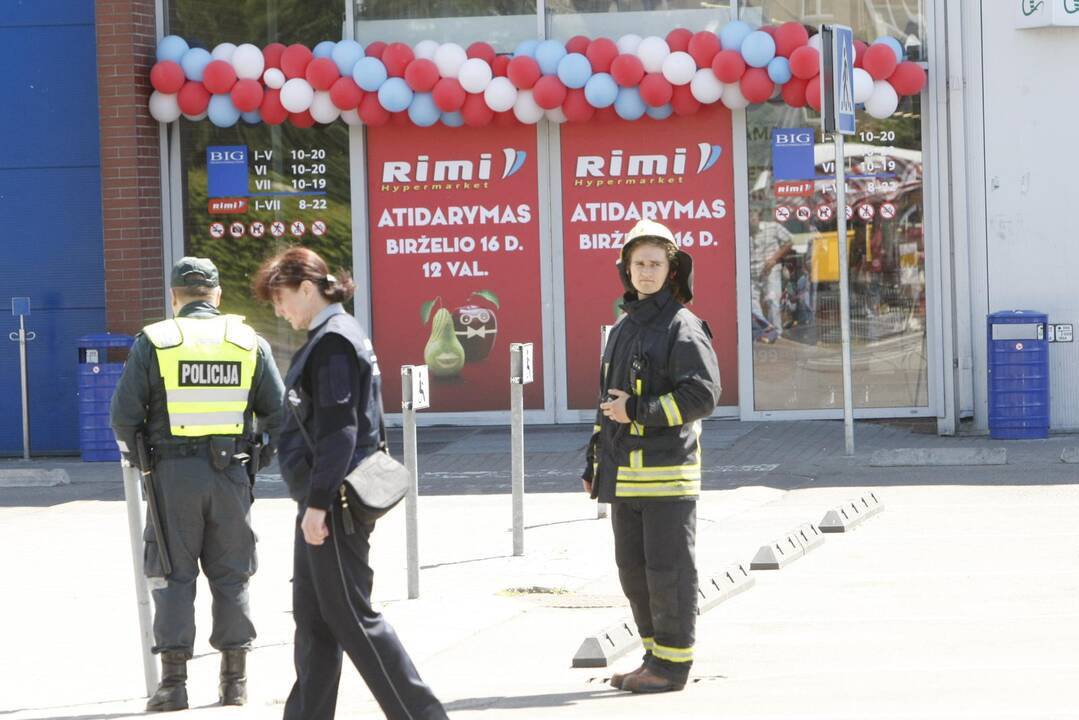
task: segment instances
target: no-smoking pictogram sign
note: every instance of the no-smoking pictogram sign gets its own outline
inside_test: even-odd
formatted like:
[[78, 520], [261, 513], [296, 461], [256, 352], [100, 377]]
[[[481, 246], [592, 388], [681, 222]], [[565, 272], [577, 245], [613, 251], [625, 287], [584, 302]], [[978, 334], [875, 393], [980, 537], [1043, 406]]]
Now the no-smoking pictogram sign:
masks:
[[229, 227], [229, 234], [234, 238], [239, 238], [243, 237], [246, 231], [245, 225], [241, 222], [232, 222]]
[[314, 220], [311, 225], [311, 231], [313, 235], [321, 237], [326, 233], [327, 229], [326, 223], [321, 220]]
[[217, 222], [212, 222], [209, 227], [209, 231], [212, 238], [219, 239], [225, 236], [225, 227], [223, 223]]
[[882, 218], [887, 219], [891, 219], [895, 217], [896, 213], [896, 208], [894, 204], [890, 202], [885, 202], [880, 207], [880, 213]]
[[789, 208], [785, 206], [779, 206], [775, 208], [774, 214], [777, 221], [782, 222], [786, 222], [790, 217], [791, 212]]
[[873, 219], [875, 213], [875, 209], [873, 205], [867, 203], [859, 206], [858, 209], [858, 214], [861, 219], [867, 221]]
[[810, 207], [804, 205], [798, 207], [795, 212], [795, 215], [798, 220], [804, 222], [810, 220], [812, 216], [812, 211]]
[[302, 221], [297, 220], [290, 222], [290, 233], [295, 237], [301, 237], [305, 234], [306, 230], [305, 224]]
[[251, 236], [255, 238], [261, 238], [265, 233], [265, 224], [259, 221], [255, 221], [250, 224], [249, 231]]
[[833, 210], [829, 205], [823, 204], [817, 206], [816, 211], [817, 218], [822, 221], [827, 221], [831, 219], [833, 215]]
[[848, 204], [845, 208], [845, 215], [847, 220], [853, 219], [854, 212], [853, 207]]
[[271, 223], [270, 230], [271, 234], [275, 237], [283, 237], [286, 231], [286, 226], [284, 222], [280, 221], [275, 221]]

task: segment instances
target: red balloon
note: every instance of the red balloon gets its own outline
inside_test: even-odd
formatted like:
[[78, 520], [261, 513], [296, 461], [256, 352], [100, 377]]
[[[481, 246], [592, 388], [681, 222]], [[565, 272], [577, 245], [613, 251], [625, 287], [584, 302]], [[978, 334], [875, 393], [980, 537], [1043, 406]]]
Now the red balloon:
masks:
[[639, 90], [641, 98], [649, 107], [660, 107], [670, 102], [673, 92], [673, 87], [669, 81], [660, 73], [649, 73], [644, 76], [640, 83]]
[[442, 78], [435, 85], [432, 92], [434, 102], [439, 109], [444, 112], [454, 112], [460, 109], [465, 101], [467, 93], [462, 87], [456, 78]]
[[506, 127], [518, 125], [519, 123], [513, 111], [511, 109], [510, 111], [498, 112], [494, 114], [494, 122], [496, 125]]
[[674, 113], [680, 116], [685, 116], [695, 114], [701, 107], [701, 103], [693, 96], [690, 85], [682, 85], [673, 87], [671, 102]]
[[482, 59], [490, 65], [494, 60], [497, 54], [492, 46], [486, 42], [478, 41], [473, 43], [467, 48], [466, 53], [468, 58], [475, 58]]
[[740, 86], [743, 96], [752, 104], [762, 103], [769, 99], [774, 91], [775, 85], [765, 68], [749, 68], [743, 76], [740, 82]]
[[870, 46], [865, 52], [863, 58], [863, 68], [876, 80], [884, 80], [891, 76], [895, 70], [898, 62], [895, 54], [891, 47], [882, 43]]
[[532, 91], [535, 102], [542, 108], [546, 110], [553, 109], [560, 106], [565, 100], [567, 95], [567, 88], [561, 82], [556, 75], [548, 75], [540, 78], [533, 87]]
[[406, 44], [398, 42], [394, 42], [386, 46], [381, 56], [381, 59], [386, 68], [389, 77], [403, 77], [407, 67], [415, 58], [414, 54], [411, 48]]
[[776, 30], [775, 26], [767, 25], [763, 25], [756, 29], [767, 34], [774, 39]]
[[384, 41], [376, 41], [366, 46], [365, 51], [365, 55], [369, 57], [374, 57], [380, 59], [387, 45]]
[[356, 109], [364, 96], [364, 92], [354, 81], [351, 77], [340, 77], [333, 85], [330, 89], [330, 96], [332, 101], [336, 107], [342, 110], [349, 110]]
[[315, 58], [308, 65], [305, 72], [305, 77], [315, 90], [325, 91], [330, 89], [333, 85], [341, 76], [336, 63], [332, 60], [328, 58]]
[[783, 24], [776, 28], [774, 36], [776, 47], [776, 55], [783, 57], [790, 58], [791, 54], [798, 48], [804, 46], [808, 43], [809, 35], [805, 27], [800, 23], [791, 21]]
[[616, 122], [621, 120], [613, 106], [611, 106], [604, 108], [597, 108], [593, 118], [593, 122], [602, 123], [607, 123]]
[[789, 106], [795, 108], [803, 108], [806, 104], [806, 87], [809, 81], [802, 79], [792, 77], [789, 81], [781, 86], [781, 95], [785, 103]]
[[789, 59], [791, 71], [794, 77], [808, 81], [819, 74], [820, 53], [815, 49], [808, 46], [804, 46], [798, 48], [793, 51]]
[[185, 76], [182, 68], [178, 63], [166, 60], [155, 63], [151, 69], [150, 76], [150, 81], [155, 90], [168, 94], [177, 93], [185, 83]]
[[309, 111], [306, 110], [298, 113], [289, 113], [289, 120], [295, 127], [302, 128], [310, 128], [315, 124], [315, 120]]
[[276, 89], [267, 89], [264, 93], [262, 101], [260, 105], [260, 114], [263, 121], [269, 125], [278, 125], [288, 119], [289, 113], [283, 106], [280, 101], [280, 90]]
[[360, 116], [363, 122], [369, 126], [380, 126], [386, 124], [390, 118], [390, 112], [384, 109], [379, 102], [377, 93], [372, 92], [365, 94], [359, 105], [358, 110]]
[[638, 85], [644, 76], [644, 68], [640, 59], [636, 55], [622, 54], [615, 57], [610, 66], [610, 73], [617, 84], [623, 87], [634, 87]]
[[588, 37], [582, 35], [578, 35], [571, 38], [566, 42], [565, 47], [567, 53], [574, 53], [585, 54], [590, 44], [590, 41]]
[[405, 69], [404, 78], [409, 87], [418, 92], [430, 92], [439, 80], [439, 70], [433, 61], [428, 59], [413, 59]]
[[230, 92], [237, 79], [235, 72], [231, 64], [223, 60], [213, 60], [205, 67], [203, 75], [203, 83], [207, 90], [213, 94], [224, 94]]
[[402, 111], [400, 112], [396, 112], [390, 113], [390, 118], [389, 123], [394, 126], [403, 127], [410, 127], [414, 125], [408, 115], [407, 111]]
[[733, 83], [739, 81], [746, 69], [746, 64], [740, 52], [733, 50], [723, 50], [715, 55], [711, 65], [713, 72], [720, 81], [726, 83]]
[[259, 108], [263, 99], [264, 91], [263, 86], [258, 81], [251, 79], [244, 79], [238, 81], [233, 87], [231, 91], [231, 98], [236, 108], [242, 112], [250, 112]]
[[916, 62], [905, 61], [898, 64], [895, 70], [888, 80], [893, 86], [898, 94], [902, 96], [907, 96], [919, 94], [926, 83], [926, 74]]
[[262, 51], [264, 58], [264, 69], [275, 68], [280, 69], [282, 56], [286, 49], [285, 45], [281, 43], [272, 43], [264, 47]]
[[616, 43], [611, 39], [604, 37], [599, 37], [590, 42], [585, 52], [586, 57], [590, 62], [594, 73], [609, 72], [612, 63], [619, 53]]
[[816, 111], [820, 113], [822, 104], [821, 89], [821, 83], [820, 76], [818, 75], [807, 81], [805, 92], [805, 97], [806, 103]]
[[568, 121], [573, 122], [586, 122], [590, 120], [595, 113], [595, 109], [588, 102], [585, 96], [583, 89], [570, 89], [562, 106], [562, 110]]
[[533, 58], [522, 55], [511, 59], [508, 64], [507, 69], [507, 77], [516, 88], [521, 89], [530, 89], [534, 86], [541, 75], [541, 71], [539, 65]]
[[855, 49], [855, 59], [854, 68], [863, 68], [862, 62], [864, 58], [864, 54], [869, 46], [866, 42], [859, 40], [855, 40], [853, 44]]
[[187, 115], [196, 116], [201, 114], [207, 109], [211, 96], [209, 92], [201, 82], [191, 81], [187, 81], [178, 92], [177, 97], [177, 103], [183, 113]]
[[720, 40], [713, 32], [707, 31], [700, 31], [693, 35], [688, 44], [688, 52], [694, 59], [698, 68], [704, 68], [711, 67], [714, 58], [721, 48]]
[[508, 66], [512, 59], [509, 55], [497, 55], [492, 62], [492, 72], [494, 77], [503, 77], [507, 76], [508, 70]]
[[299, 43], [288, 46], [282, 54], [280, 61], [282, 70], [287, 79], [300, 78], [304, 77], [306, 69], [312, 58], [312, 52], [305, 46]]
[[693, 36], [693, 32], [685, 28], [676, 28], [668, 33], [666, 37], [666, 41], [672, 52], [679, 51], [686, 52], [690, 41]]
[[460, 111], [466, 125], [470, 127], [482, 127], [490, 124], [494, 116], [494, 112], [487, 106], [483, 93], [477, 93], [468, 95]]

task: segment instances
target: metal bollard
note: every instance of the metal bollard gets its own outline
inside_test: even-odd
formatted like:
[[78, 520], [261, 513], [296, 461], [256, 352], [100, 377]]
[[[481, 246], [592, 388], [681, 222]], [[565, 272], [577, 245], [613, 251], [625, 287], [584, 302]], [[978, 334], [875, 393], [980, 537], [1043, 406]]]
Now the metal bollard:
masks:
[[22, 416], [23, 460], [30, 460], [30, 433], [27, 354], [26, 344], [36, 338], [36, 333], [26, 331], [25, 324], [25, 316], [30, 314], [30, 297], [12, 297], [12, 315], [19, 317], [19, 331], [8, 334], [10, 340], [19, 344]]
[[522, 556], [524, 552], [524, 438], [523, 416], [524, 410], [523, 395], [524, 385], [533, 382], [533, 345], [529, 343], [514, 343], [510, 345], [511, 360], [510, 364], [511, 400], [511, 466], [513, 522], [513, 556]]
[[124, 460], [121, 464], [123, 475], [123, 482], [129, 527], [129, 535], [135, 586], [146, 691], [148, 697], [155, 692], [159, 679], [158, 669], [152, 653], [153, 639], [149, 592], [143, 568], [143, 534], [144, 521], [140, 485], [139, 471]]
[[401, 367], [402, 394], [403, 442], [405, 465], [411, 475], [411, 483], [405, 498], [406, 510], [406, 543], [408, 599], [415, 599], [419, 597], [418, 518], [418, 460], [415, 411], [429, 407], [429, 385], [428, 367], [424, 365], [416, 366], [406, 365]]

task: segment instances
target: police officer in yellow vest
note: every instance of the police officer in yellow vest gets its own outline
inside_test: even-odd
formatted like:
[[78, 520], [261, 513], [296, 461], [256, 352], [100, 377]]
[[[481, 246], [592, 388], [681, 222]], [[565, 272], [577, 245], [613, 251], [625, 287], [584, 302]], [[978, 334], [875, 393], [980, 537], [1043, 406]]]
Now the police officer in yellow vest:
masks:
[[253, 438], [269, 432], [270, 441], [255, 460], [263, 465], [271, 458], [282, 406], [283, 384], [268, 344], [239, 316], [219, 313], [221, 293], [217, 268], [206, 258], [183, 257], [173, 268], [171, 278], [173, 319], [151, 324], [136, 338], [111, 404], [111, 421], [122, 453], [137, 465], [135, 435], [142, 432], [151, 449], [154, 479], [165, 538], [172, 567], [168, 577], [163, 577], [159, 548], [149, 521], [145, 534], [145, 570], [153, 585], [155, 652], [162, 655], [162, 682], [146, 707], [150, 712], [187, 709], [186, 662], [191, 658], [195, 635], [194, 602], [199, 564], [212, 590], [213, 628], [209, 644], [222, 652], [219, 700], [226, 705], [242, 705], [246, 700], [245, 657], [256, 635], [248, 607], [248, 583], [257, 566], [250, 511], [253, 496], [247, 466], [259, 452]]

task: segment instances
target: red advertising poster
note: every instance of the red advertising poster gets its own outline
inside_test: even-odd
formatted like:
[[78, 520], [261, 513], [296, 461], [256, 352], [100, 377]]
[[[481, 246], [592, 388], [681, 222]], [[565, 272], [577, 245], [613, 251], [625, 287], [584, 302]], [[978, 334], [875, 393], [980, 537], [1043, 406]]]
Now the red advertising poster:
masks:
[[536, 380], [525, 387], [525, 408], [543, 408], [540, 252], [538, 233], [536, 135], [535, 127], [517, 126], [484, 129], [388, 126], [368, 129], [369, 216], [372, 296], [372, 336], [383, 373], [384, 404], [389, 412], [399, 409], [401, 364], [428, 364], [431, 378], [431, 412], [509, 411], [509, 343], [533, 342]]
[[694, 115], [658, 121], [646, 118], [633, 122], [618, 120], [578, 124], [566, 123], [561, 128], [564, 259], [568, 408], [592, 410], [597, 404], [600, 326], [614, 323], [623, 291], [615, 266], [624, 236], [640, 218], [650, 218], [667, 225], [694, 260], [694, 300], [689, 307], [709, 324], [720, 365], [723, 389], [721, 405], [737, 405], [737, 356], [736, 287], [733, 203], [732, 129], [730, 111], [719, 105], [703, 108]]

